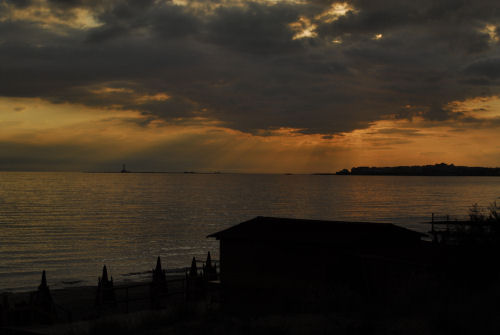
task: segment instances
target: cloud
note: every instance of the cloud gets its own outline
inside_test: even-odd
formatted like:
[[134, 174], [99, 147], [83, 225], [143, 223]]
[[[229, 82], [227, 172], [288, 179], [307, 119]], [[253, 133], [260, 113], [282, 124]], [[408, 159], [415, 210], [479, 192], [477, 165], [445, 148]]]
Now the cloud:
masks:
[[299, 12], [295, 5], [280, 5], [268, 6], [255, 3], [251, 3], [247, 6], [243, 7], [219, 7], [211, 17], [207, 26], [207, 40], [215, 44], [231, 49], [252, 54], [271, 55], [276, 55], [294, 53], [301, 45], [293, 39], [294, 34], [287, 24], [298, 19]]
[[[80, 104], [93, 107], [139, 111], [149, 120], [172, 122], [181, 119], [212, 120], [228, 128], [252, 134], [280, 128], [299, 129], [299, 133], [330, 136], [369, 127], [372, 123], [392, 115], [410, 119], [416, 116], [442, 122], [456, 119], [457, 115], [446, 108], [448, 102], [498, 94], [499, 63], [497, 56], [500, 46], [494, 36], [500, 25], [500, 13], [490, 10], [496, 6], [492, 1], [353, 1], [345, 2], [323, 1], [134, 1], [117, 0], [99, 1], [50, 1], [34, 0], [30, 1], [6, 1], [0, 8], [0, 95], [7, 97], [36, 97], [56, 103]], [[306, 22], [310, 33], [298, 38], [298, 22]], [[44, 8], [44, 19], [36, 19], [34, 12]], [[93, 24], [72, 24], [78, 17]], [[168, 99], [144, 99], [164, 94]], [[115, 88], [104, 93], [98, 89]]]
[[482, 59], [475, 62], [467, 66], [464, 72], [469, 75], [476, 79], [492, 80], [496, 80], [500, 78], [500, 58], [496, 57], [494, 58]]

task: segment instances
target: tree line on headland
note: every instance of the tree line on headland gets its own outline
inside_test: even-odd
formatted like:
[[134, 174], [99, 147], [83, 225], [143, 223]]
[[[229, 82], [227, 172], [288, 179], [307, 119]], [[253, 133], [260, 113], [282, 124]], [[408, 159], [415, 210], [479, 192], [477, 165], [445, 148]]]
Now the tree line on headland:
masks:
[[453, 164], [439, 163], [441, 164], [418, 166], [407, 166], [385, 167], [354, 167], [350, 170], [344, 169], [336, 172], [336, 175], [392, 175], [415, 176], [500, 176], [500, 168], [479, 167], [457, 166]]

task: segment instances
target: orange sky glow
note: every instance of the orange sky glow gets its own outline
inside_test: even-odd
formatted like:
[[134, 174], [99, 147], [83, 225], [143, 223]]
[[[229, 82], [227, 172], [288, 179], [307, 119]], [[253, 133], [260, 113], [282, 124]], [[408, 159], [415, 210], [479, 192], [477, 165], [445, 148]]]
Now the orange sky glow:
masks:
[[[427, 121], [417, 116], [411, 120], [390, 117], [373, 123], [366, 128], [331, 136], [301, 133], [298, 129], [282, 128], [255, 134], [249, 134], [226, 127], [222, 123], [201, 118], [195, 119], [179, 119], [172, 122], [156, 121], [141, 126], [140, 121], [147, 117], [136, 111], [93, 108], [75, 104], [55, 104], [36, 98], [0, 98], [0, 141], [41, 147], [55, 145], [67, 145], [88, 149], [85, 156], [75, 157], [75, 164], [66, 163], [61, 168], [71, 170], [92, 170], [97, 162], [112, 159], [120, 161], [134, 155], [148, 154], [155, 157], [155, 165], [152, 170], [170, 172], [167, 157], [178, 155], [188, 160], [202, 152], [211, 156], [203, 167], [193, 167], [198, 171], [216, 171], [258, 173], [295, 173], [332, 172], [354, 166], [383, 166], [431, 164], [445, 162], [461, 165], [497, 166], [500, 155], [500, 142], [487, 146], [483, 145], [500, 136], [500, 99], [496, 96], [449, 103], [453, 110], [463, 114], [462, 118], [448, 123]], [[150, 97], [143, 97], [138, 99], [168, 99], [167, 94]], [[466, 122], [469, 117], [477, 118], [477, 122]]]

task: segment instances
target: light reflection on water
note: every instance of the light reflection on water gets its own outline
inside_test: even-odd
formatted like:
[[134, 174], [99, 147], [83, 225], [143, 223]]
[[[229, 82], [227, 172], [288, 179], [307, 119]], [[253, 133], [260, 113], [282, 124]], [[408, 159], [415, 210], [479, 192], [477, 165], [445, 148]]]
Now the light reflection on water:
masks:
[[37, 286], [42, 268], [46, 269], [51, 287], [64, 287], [64, 282], [81, 281], [77, 284], [94, 285], [104, 262], [117, 281], [135, 280], [139, 277], [126, 275], [132, 272], [142, 272], [153, 267], [157, 255], [161, 255], [168, 269], [188, 266], [193, 256], [204, 257], [209, 249], [217, 259], [218, 243], [205, 237], [209, 234], [259, 215], [315, 219], [388, 222], [400, 224], [424, 232], [429, 228], [419, 223], [430, 219], [431, 213], [465, 215], [473, 202], [485, 206], [500, 197], [500, 177], [412, 177], [390, 176], [356, 176], [187, 174], [98, 174], [76, 173], [27, 173], [1, 172], [0, 179], [0, 289], [31, 290]]

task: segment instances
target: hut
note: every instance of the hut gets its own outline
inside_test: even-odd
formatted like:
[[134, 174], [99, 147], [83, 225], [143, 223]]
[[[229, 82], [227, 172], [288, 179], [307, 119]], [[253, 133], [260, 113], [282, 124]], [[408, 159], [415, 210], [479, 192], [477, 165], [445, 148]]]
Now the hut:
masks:
[[335, 290], [340, 288], [360, 292], [373, 291], [392, 285], [391, 278], [395, 281], [411, 274], [415, 270], [414, 264], [421, 262], [418, 253], [424, 234], [391, 224], [378, 223], [307, 220], [266, 217], [258, 217], [208, 236], [220, 240], [220, 282], [226, 298], [231, 297], [238, 299], [258, 299], [264, 296], [268, 302], [271, 297], [276, 297], [278, 301], [294, 300], [301, 304], [305, 300], [315, 301], [330, 298]]

